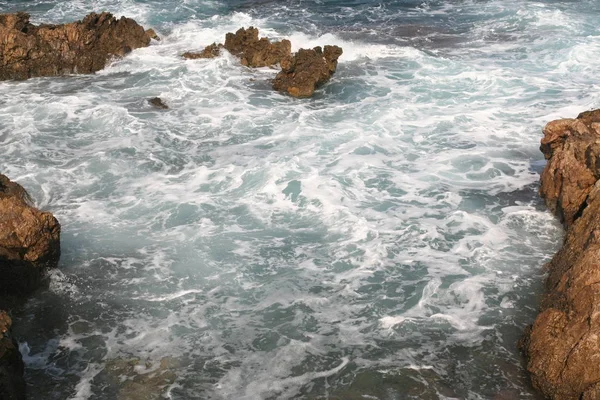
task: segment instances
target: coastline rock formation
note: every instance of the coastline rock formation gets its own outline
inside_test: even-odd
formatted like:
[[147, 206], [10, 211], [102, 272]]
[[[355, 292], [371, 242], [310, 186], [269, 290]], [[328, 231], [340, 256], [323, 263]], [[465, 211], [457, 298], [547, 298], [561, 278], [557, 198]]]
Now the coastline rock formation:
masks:
[[60, 225], [54, 216], [47, 212], [43, 212], [31, 206], [28, 194], [21, 186], [0, 174], [0, 296], [7, 293], [16, 294], [26, 293], [33, 290], [39, 285], [45, 268], [52, 268], [57, 266], [60, 255]]
[[242, 65], [254, 68], [272, 66], [278, 64], [285, 57], [289, 57], [291, 53], [291, 45], [290, 41], [285, 39], [280, 42], [275, 42], [271, 43], [267, 38], [259, 38], [259, 30], [253, 27], [246, 28], [248, 29], [241, 28], [235, 33], [227, 33], [224, 45], [214, 43], [206, 47], [203, 51], [198, 53], [190, 52], [186, 52], [182, 56], [187, 59], [210, 58], [218, 56], [222, 47], [233, 55], [240, 57]]
[[563, 246], [547, 266], [549, 274], [546, 283], [546, 293], [541, 305], [541, 312], [523, 338], [522, 347], [527, 358], [527, 366], [533, 385], [551, 399], [569, 400], [581, 399], [585, 400], [600, 399], [600, 181], [600, 109], [580, 114], [576, 119], [564, 119], [551, 122], [545, 127], [541, 148], [548, 162], [542, 175], [540, 193], [548, 206], [562, 221], [567, 232]]
[[[45, 269], [57, 266], [60, 255], [60, 225], [52, 214], [38, 210], [30, 205], [30, 198], [23, 187], [0, 174], [0, 306], [5, 307], [14, 305], [18, 296], [26, 294], [36, 289], [40, 284]], [[0, 311], [0, 399], [21, 400], [25, 399], [24, 365], [16, 342], [9, 332], [13, 321], [5, 311]]]
[[0, 80], [16, 79], [20, 80], [34, 77], [92, 73], [102, 69], [112, 57], [123, 56], [134, 49], [149, 46], [151, 38], [158, 38], [153, 30], [146, 31], [132, 19], [122, 17], [118, 19], [111, 14], [105, 12], [100, 14], [91, 13], [81, 21], [59, 25], [42, 24], [37, 26], [29, 23], [29, 15], [25, 13], [7, 14], [0, 14]]
[[187, 52], [181, 55], [187, 59], [214, 58], [220, 54], [221, 49], [225, 49], [232, 54], [240, 57], [242, 65], [255, 68], [280, 64], [282, 70], [273, 81], [273, 88], [278, 91], [287, 93], [295, 97], [303, 98], [312, 96], [316, 88], [327, 82], [336, 71], [339, 57], [344, 53], [341, 48], [337, 46], [316, 47], [312, 49], [301, 49], [292, 56], [291, 51], [291, 44], [289, 39], [271, 43], [267, 38], [259, 38], [258, 28], [251, 27], [247, 29], [241, 28], [235, 33], [227, 33], [225, 44], [214, 43], [206, 47], [200, 52]]
[[301, 49], [293, 56], [287, 57], [281, 61], [282, 70], [276, 77], [273, 83], [273, 88], [278, 91], [285, 92], [293, 96], [302, 98], [312, 96], [316, 88], [327, 82], [337, 69], [338, 59], [343, 53], [342, 49], [337, 46], [325, 46], [323, 51], [320, 46], [313, 49]]

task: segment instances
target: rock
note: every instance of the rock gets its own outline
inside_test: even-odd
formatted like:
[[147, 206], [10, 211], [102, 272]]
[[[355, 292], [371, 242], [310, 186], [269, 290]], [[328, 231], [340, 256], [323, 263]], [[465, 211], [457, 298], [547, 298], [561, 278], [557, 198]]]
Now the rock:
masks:
[[29, 22], [29, 15], [25, 13], [0, 14], [0, 80], [15, 79], [24, 79], [43, 76], [54, 76], [77, 73], [93, 73], [103, 68], [111, 58], [124, 55], [137, 48], [149, 45], [151, 37], [156, 35], [152, 30], [146, 31], [132, 19], [123, 17], [116, 19], [111, 13], [91, 13], [81, 21], [59, 25], [34, 25]]
[[550, 210], [554, 212], [568, 228], [580, 213], [585, 205], [585, 200], [600, 175], [600, 143], [596, 143], [597, 135], [597, 130], [600, 126], [600, 110], [580, 114], [577, 119], [563, 119], [551, 122], [544, 128], [544, 137], [541, 142], [541, 150], [548, 162], [541, 178], [541, 186], [540, 193]]
[[289, 40], [284, 40], [272, 43], [266, 38], [259, 38], [259, 30], [253, 27], [247, 29], [241, 28], [235, 33], [227, 33], [224, 45], [214, 43], [206, 47], [201, 53], [186, 52], [182, 56], [189, 59], [204, 58], [212, 58], [218, 56], [222, 47], [232, 54], [240, 57], [242, 65], [255, 68], [259, 67], [272, 66], [280, 63], [283, 58], [288, 57], [291, 53], [291, 44]]
[[164, 103], [162, 99], [158, 97], [155, 97], [148, 100], [149, 104], [158, 109], [169, 109], [169, 107]]
[[320, 46], [313, 49], [301, 49], [293, 56], [284, 58], [281, 62], [282, 71], [278, 73], [273, 83], [273, 88], [278, 91], [285, 92], [293, 96], [302, 98], [312, 96], [316, 88], [326, 83], [335, 72], [337, 68], [338, 58], [342, 55], [343, 51], [339, 46], [325, 46], [323, 51]]
[[171, 357], [165, 357], [157, 364], [149, 361], [144, 363], [139, 359], [135, 358], [130, 360], [119, 358], [106, 361], [104, 370], [102, 374], [110, 386], [117, 388], [118, 393], [117, 398], [121, 400], [157, 400], [164, 398], [164, 394], [168, 389], [176, 380], [178, 375], [177, 373], [182, 367], [180, 361]]
[[157, 41], [160, 41], [161, 39], [158, 35], [154, 30], [155, 29], [147, 29], [145, 32], [147, 37], [148, 37]]
[[551, 399], [600, 399], [600, 217], [600, 173], [600, 110], [581, 114], [577, 119], [566, 119], [550, 122], [545, 128], [541, 149], [549, 160], [542, 175], [540, 192], [551, 210], [560, 217], [566, 227], [566, 236], [563, 246], [547, 266], [549, 274], [546, 283], [546, 292], [541, 305], [541, 312], [524, 336], [522, 343], [533, 385]]
[[25, 293], [35, 289], [41, 280], [45, 268], [52, 268], [57, 266], [60, 255], [60, 224], [50, 213], [41, 211], [31, 206], [29, 197], [25, 190], [18, 184], [10, 181], [6, 176], [0, 174], [0, 293]]
[[0, 399], [9, 400], [25, 400], [26, 386], [23, 376], [24, 370], [24, 364], [16, 342], [12, 337], [10, 331], [12, 323], [11, 319], [5, 311], [0, 311]]
[[202, 52], [196, 53], [198, 52], [187, 52], [181, 55], [183, 58], [190, 59], [213, 58], [214, 58], [220, 55], [220, 49], [223, 48], [223, 45], [214, 43], [205, 48]]

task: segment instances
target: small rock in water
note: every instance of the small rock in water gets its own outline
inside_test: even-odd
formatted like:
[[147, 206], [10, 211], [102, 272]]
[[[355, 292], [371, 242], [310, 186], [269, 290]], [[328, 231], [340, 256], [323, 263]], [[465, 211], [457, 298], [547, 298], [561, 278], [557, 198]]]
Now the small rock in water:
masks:
[[158, 35], [154, 30], [155, 29], [147, 29], [145, 32], [147, 37], [148, 37], [155, 40], [160, 41], [161, 39]]
[[325, 46], [323, 51], [320, 46], [313, 49], [301, 49], [293, 56], [282, 59], [281, 64], [282, 70], [276, 77], [273, 83], [273, 88], [279, 91], [286, 92], [292, 96], [302, 98], [312, 96], [316, 88], [327, 82], [337, 69], [338, 59], [344, 51], [338, 46]]
[[148, 101], [154, 108], [161, 109], [169, 109], [169, 107], [164, 103], [162, 99], [158, 97], [155, 97], [148, 100]]

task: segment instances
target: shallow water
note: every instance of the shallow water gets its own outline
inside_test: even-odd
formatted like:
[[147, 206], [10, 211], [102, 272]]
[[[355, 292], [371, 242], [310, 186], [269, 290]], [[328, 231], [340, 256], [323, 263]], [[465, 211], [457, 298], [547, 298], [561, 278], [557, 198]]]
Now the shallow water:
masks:
[[[595, 78], [600, 65], [599, 6], [596, 1], [301, 1], [170, 1], [98, 0], [94, 1], [0, 0], [0, 11], [28, 10], [34, 22], [64, 22], [80, 18], [93, 9], [128, 16], [158, 31], [163, 41], [136, 51], [97, 74], [0, 83], [0, 171], [26, 186], [39, 206], [53, 212], [63, 225], [61, 269], [52, 273], [50, 289], [37, 293], [16, 318], [16, 332], [25, 356], [31, 399], [131, 399], [163, 396], [174, 399], [450, 399], [533, 398], [516, 344], [525, 326], [533, 321], [543, 280], [542, 266], [559, 246], [562, 230], [537, 197], [537, 182], [545, 161], [538, 149], [543, 123], [598, 106], [600, 91]], [[252, 25], [271, 38], [289, 38], [295, 48], [337, 43], [345, 49], [336, 76], [311, 99], [296, 100], [271, 91], [269, 81], [277, 71], [270, 69], [249, 70], [228, 54], [213, 60], [182, 60], [180, 54], [223, 39], [226, 32]], [[149, 107], [147, 97], [161, 96], [172, 109], [163, 112]]]

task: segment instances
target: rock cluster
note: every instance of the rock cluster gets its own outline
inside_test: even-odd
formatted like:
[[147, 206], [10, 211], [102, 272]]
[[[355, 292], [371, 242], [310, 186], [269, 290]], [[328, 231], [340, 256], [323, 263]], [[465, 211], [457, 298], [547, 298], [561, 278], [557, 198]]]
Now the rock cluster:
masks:
[[242, 65], [250, 67], [262, 67], [280, 64], [282, 69], [273, 82], [273, 88], [278, 91], [287, 93], [295, 97], [308, 97], [312, 96], [316, 88], [327, 82], [336, 71], [339, 57], [344, 53], [341, 48], [337, 46], [316, 47], [312, 49], [301, 49], [295, 54], [291, 55], [291, 43], [287, 40], [272, 43], [266, 38], [259, 38], [258, 29], [251, 27], [247, 29], [241, 28], [235, 33], [227, 33], [224, 45], [213, 43], [200, 52], [186, 52], [182, 56], [188, 59], [211, 58], [218, 56], [223, 48], [232, 54], [240, 57]]
[[[40, 211], [31, 205], [29, 196], [23, 187], [0, 174], [0, 303], [4, 304], [9, 302], [6, 298], [27, 294], [39, 286], [46, 268], [56, 267], [60, 256], [60, 224], [50, 213]], [[0, 398], [20, 400], [25, 398], [25, 384], [23, 378], [24, 366], [16, 342], [10, 335], [11, 320], [6, 312], [0, 310]]]
[[202, 52], [198, 53], [187, 52], [183, 54], [183, 57], [191, 59], [202, 58], [212, 58], [218, 56], [222, 47], [233, 55], [240, 57], [242, 65], [255, 68], [272, 66], [278, 64], [285, 57], [289, 57], [291, 53], [291, 45], [290, 41], [285, 39], [280, 42], [275, 42], [271, 43], [267, 38], [259, 38], [259, 30], [253, 27], [247, 29], [241, 28], [235, 33], [227, 33], [224, 45], [214, 43], [206, 47]]
[[531, 375], [533, 385], [551, 399], [569, 400], [581, 399], [585, 400], [600, 399], [600, 182], [600, 110], [580, 114], [576, 119], [564, 119], [551, 122], [545, 127], [541, 148], [548, 162], [542, 175], [540, 192], [549, 208], [562, 220], [566, 230], [564, 245], [547, 266], [549, 273], [546, 284], [546, 293], [541, 306], [541, 312], [524, 337], [522, 345], [528, 362], [527, 368]]
[[103, 68], [112, 57], [124, 55], [137, 48], [148, 46], [152, 38], [158, 38], [153, 30], [147, 31], [133, 20], [125, 17], [118, 19], [109, 13], [91, 13], [81, 21], [59, 25], [34, 25], [29, 22], [29, 15], [24, 12], [14, 14], [0, 14], [0, 80], [15, 79], [27, 79], [32, 77], [51, 76], [78, 73], [93, 73]]

